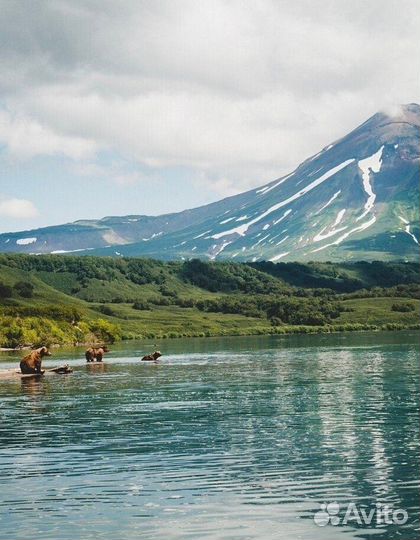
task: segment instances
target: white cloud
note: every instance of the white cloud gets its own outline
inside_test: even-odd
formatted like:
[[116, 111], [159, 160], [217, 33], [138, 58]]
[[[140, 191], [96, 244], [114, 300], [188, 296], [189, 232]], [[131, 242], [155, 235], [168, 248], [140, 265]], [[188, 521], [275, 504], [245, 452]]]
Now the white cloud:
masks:
[[28, 200], [16, 198], [6, 198], [0, 196], [0, 216], [9, 218], [18, 219], [29, 219], [36, 218], [39, 214], [38, 210], [32, 202]]
[[0, 143], [6, 144], [9, 152], [12, 156], [26, 159], [40, 155], [62, 155], [70, 157], [74, 159], [82, 159], [93, 155], [96, 145], [92, 140], [84, 139], [80, 137], [63, 135], [52, 126], [47, 125], [35, 120], [28, 115], [14, 114], [4, 110], [0, 110]]
[[[417, 35], [420, 14], [415, 0], [405, 0], [403, 10], [399, 0], [341, 2], [326, 0], [322, 3], [305, 0], [290, 2], [282, 0], [164, 0], [153, 2], [139, 0], [88, 2], [80, 0], [41, 0], [30, 10], [25, 2], [5, 3], [0, 23], [2, 76], [0, 82], [0, 100], [5, 106], [0, 115], [0, 140], [16, 158], [61, 154], [81, 163], [94, 163], [95, 151], [112, 150], [133, 164], [158, 169], [183, 166], [195, 169], [198, 183], [207, 181], [211, 189], [225, 195], [264, 183], [292, 170], [298, 163], [364, 121], [370, 115], [403, 102], [418, 101], [418, 70], [413, 68], [420, 53]], [[131, 171], [114, 177], [121, 185], [141, 181], [142, 174]]]

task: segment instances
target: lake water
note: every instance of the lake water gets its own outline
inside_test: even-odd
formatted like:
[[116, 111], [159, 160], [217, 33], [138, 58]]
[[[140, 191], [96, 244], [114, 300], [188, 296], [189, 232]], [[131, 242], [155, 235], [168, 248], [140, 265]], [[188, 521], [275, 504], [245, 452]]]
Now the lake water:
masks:
[[[412, 540], [419, 538], [419, 360], [418, 333], [384, 333], [307, 336], [171, 340], [156, 343], [164, 354], [160, 365], [140, 364], [138, 357], [153, 350], [154, 343], [134, 342], [114, 346], [104, 365], [86, 365], [82, 350], [57, 350], [46, 365], [57, 365], [68, 360], [75, 373], [31, 381], [0, 381], [0, 536], [1, 540], [89, 539], [124, 540], [139, 539], [308, 539], [367, 538]], [[314, 516], [321, 522], [320, 503], [339, 503], [338, 525], [317, 526]], [[406, 524], [384, 523], [376, 504], [407, 511]], [[15, 367], [19, 355], [2, 352], [0, 367]], [[371, 525], [356, 521], [362, 510], [376, 512]], [[347, 524], [342, 522], [353, 503]], [[393, 516], [404, 521], [402, 513]]]

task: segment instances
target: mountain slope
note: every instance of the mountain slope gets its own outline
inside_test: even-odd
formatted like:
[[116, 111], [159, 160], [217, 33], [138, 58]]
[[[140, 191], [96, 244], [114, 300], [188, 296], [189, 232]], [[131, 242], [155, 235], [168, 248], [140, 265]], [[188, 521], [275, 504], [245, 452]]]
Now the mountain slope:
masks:
[[0, 250], [33, 253], [75, 252], [115, 256], [135, 256], [144, 255], [165, 259], [200, 257], [218, 259], [286, 261], [290, 260], [417, 259], [419, 234], [418, 183], [420, 106], [416, 104], [401, 106], [399, 113], [391, 116], [379, 112], [346, 136], [305, 161], [293, 172], [260, 188], [196, 209], [156, 217], [142, 216], [111, 217], [96, 221], [84, 221], [26, 232], [0, 235]]

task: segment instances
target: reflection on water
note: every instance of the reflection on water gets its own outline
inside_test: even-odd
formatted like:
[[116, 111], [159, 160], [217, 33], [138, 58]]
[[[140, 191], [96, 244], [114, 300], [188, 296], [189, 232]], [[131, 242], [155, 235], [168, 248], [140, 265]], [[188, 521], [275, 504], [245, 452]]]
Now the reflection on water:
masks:
[[[74, 374], [35, 380], [0, 382], [0, 531], [2, 540], [17, 539], [140, 538], [333, 539], [345, 534], [349, 538], [417, 539], [419, 522], [418, 408], [418, 348], [412, 335], [387, 334], [383, 336], [322, 336], [174, 341], [159, 345], [166, 353], [160, 365], [139, 363], [138, 359], [148, 344], [132, 343], [126, 348], [114, 347], [105, 364], [85, 364], [83, 360], [71, 360], [75, 350], [59, 354], [75, 368]], [[381, 524], [369, 527], [352, 522], [345, 525], [317, 527], [312, 520], [321, 503], [335, 501], [344, 506], [353, 501], [367, 510], [378, 502], [407, 510], [410, 520], [403, 526]]]
[[104, 362], [88, 362], [90, 363], [86, 363], [85, 367], [87, 373], [96, 374], [104, 373], [104, 372], [108, 371], [108, 364]]

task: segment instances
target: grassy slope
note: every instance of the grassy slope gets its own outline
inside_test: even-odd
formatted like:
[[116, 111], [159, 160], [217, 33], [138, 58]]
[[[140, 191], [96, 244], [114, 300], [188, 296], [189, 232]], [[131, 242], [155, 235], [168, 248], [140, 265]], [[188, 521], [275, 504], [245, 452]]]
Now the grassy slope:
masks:
[[350, 299], [343, 302], [345, 306], [355, 310], [352, 312], [343, 312], [338, 319], [339, 322], [358, 323], [363, 323], [376, 325], [380, 325], [386, 323], [394, 323], [406, 325], [413, 325], [418, 322], [420, 303], [419, 299], [412, 299], [408, 300], [404, 299], [404, 303], [412, 304], [416, 309], [410, 312], [404, 313], [392, 311], [392, 305], [401, 302], [401, 298], [379, 298], [372, 298]]
[[[11, 299], [0, 301], [0, 311], [11, 306], [37, 308], [52, 306], [62, 306], [76, 308], [81, 314], [83, 320], [94, 321], [100, 318], [120, 326], [124, 338], [190, 335], [240, 335], [291, 330], [285, 326], [275, 329], [265, 317], [249, 317], [239, 314], [203, 312], [194, 307], [180, 307], [176, 305], [148, 305], [149, 309], [141, 310], [133, 309], [133, 302], [165, 298], [162, 294], [162, 283], [154, 282], [156, 276], [162, 278], [164, 287], [182, 299], [209, 299], [238, 294], [221, 290], [213, 292], [197, 286], [185, 280], [181, 273], [182, 263], [169, 265], [149, 262], [156, 272], [149, 282], [138, 285], [121, 273], [109, 279], [88, 278], [81, 283], [80, 274], [74, 271], [51, 271], [26, 268], [17, 255], [0, 261], [0, 282], [12, 286], [18, 281], [30, 282], [34, 287], [33, 298], [22, 298], [15, 290]], [[290, 283], [303, 287], [305, 280], [313, 287], [331, 286], [331, 279], [336, 282], [338, 290], [342, 289], [344, 283], [347, 278], [350, 287], [371, 287], [378, 284], [371, 266], [362, 265], [356, 266], [341, 265], [301, 266], [299, 278], [285, 265], [279, 266], [278, 276], [247, 267], [250, 272], [249, 279], [264, 281], [264, 287], [292, 288]], [[335, 325], [346, 324], [382, 326], [387, 323], [408, 326], [418, 324], [419, 299], [380, 298], [354, 298], [342, 300], [345, 311], [334, 321]], [[413, 304], [416, 309], [406, 314], [390, 310], [393, 303], [402, 301]], [[112, 314], [104, 314], [100, 312], [104, 305], [111, 309]], [[395, 274], [395, 268], [388, 267], [388, 277]], [[227, 270], [223, 265], [216, 265], [222, 274]], [[412, 280], [418, 282], [418, 274], [414, 274]], [[100, 265], [107, 265], [106, 259], [102, 259]], [[243, 265], [233, 265], [242, 271]], [[383, 272], [387, 267], [380, 267], [378, 271]], [[313, 328], [312, 331], [322, 331], [322, 328]], [[398, 273], [392, 278], [398, 282]], [[82, 266], [86, 258], [80, 258]]]
[[[62, 305], [79, 309], [88, 316], [95, 316], [95, 312], [91, 308], [91, 306], [84, 301], [73, 295], [68, 294], [48, 283], [50, 281], [45, 282], [41, 275], [0, 265], [0, 280], [7, 285], [13, 286], [17, 281], [26, 281], [30, 283], [34, 286], [34, 293], [32, 298], [23, 298], [15, 293], [13, 295], [12, 301], [14, 305], [26, 307], [34, 306], [41, 307], [47, 307], [53, 305]], [[54, 281], [60, 282], [61, 274], [55, 274], [51, 273], [49, 277], [54, 276]], [[9, 302], [3, 302], [4, 305]]]
[[147, 336], [164, 335], [168, 337], [182, 335], [228, 335], [256, 333], [270, 327], [270, 323], [264, 319], [243, 316], [239, 314], [203, 313], [194, 308], [181, 308], [177, 306], [154, 306], [152, 310], [138, 311], [133, 309], [131, 304], [110, 305], [118, 317], [106, 317], [106, 318], [123, 326], [124, 333]]

